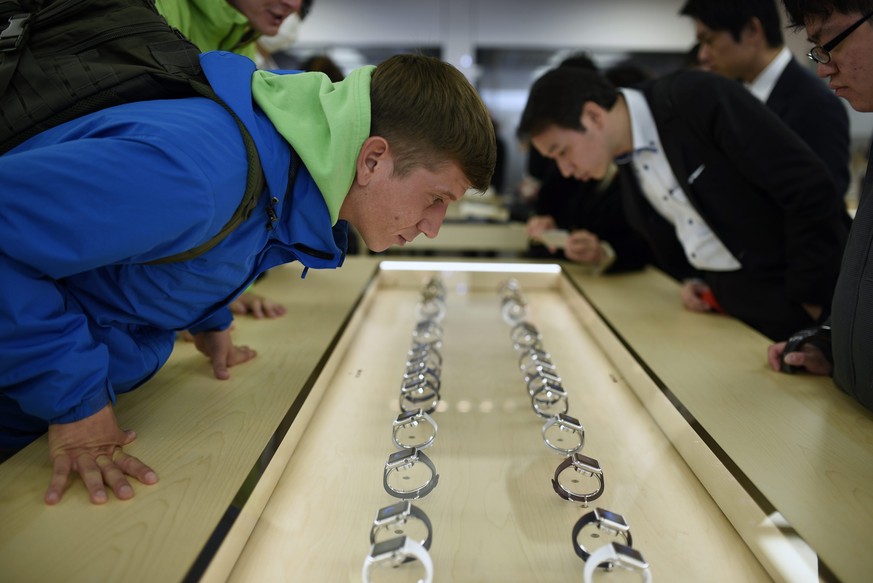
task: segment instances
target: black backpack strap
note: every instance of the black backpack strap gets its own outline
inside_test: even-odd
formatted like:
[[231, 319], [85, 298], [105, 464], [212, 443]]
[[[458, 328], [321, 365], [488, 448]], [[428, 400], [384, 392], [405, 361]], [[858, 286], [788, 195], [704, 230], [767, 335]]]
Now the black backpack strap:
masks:
[[240, 130], [246, 149], [248, 164], [246, 188], [242, 201], [230, 219], [218, 233], [209, 240], [190, 250], [164, 258], [148, 262], [149, 265], [170, 263], [184, 261], [194, 258], [212, 249], [244, 221], [250, 217], [257, 205], [265, 185], [265, 179], [259, 156], [253, 139], [242, 121], [232, 109], [222, 100], [218, 96], [210, 86], [192, 82], [192, 87], [204, 96], [209, 98], [221, 104], [229, 114], [233, 116]]
[[34, 17], [34, 13], [22, 13], [10, 15], [2, 30], [0, 30], [0, 95], [5, 93], [17, 68], [21, 52], [29, 32], [30, 23]]

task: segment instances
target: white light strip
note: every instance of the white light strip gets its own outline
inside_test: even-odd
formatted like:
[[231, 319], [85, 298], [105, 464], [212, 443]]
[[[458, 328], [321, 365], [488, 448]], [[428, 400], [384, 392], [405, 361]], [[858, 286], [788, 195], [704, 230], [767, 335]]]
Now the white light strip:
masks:
[[535, 273], [545, 273], [556, 274], [561, 272], [560, 265], [548, 263], [541, 264], [535, 263], [494, 263], [460, 262], [418, 261], [381, 261], [380, 269], [388, 271], [446, 271], [469, 272], [512, 272]]

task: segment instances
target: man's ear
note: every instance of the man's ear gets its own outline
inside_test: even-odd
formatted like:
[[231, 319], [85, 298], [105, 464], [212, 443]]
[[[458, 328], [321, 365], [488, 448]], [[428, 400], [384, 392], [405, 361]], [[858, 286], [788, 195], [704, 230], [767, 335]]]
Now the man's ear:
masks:
[[758, 17], [752, 17], [744, 24], [740, 30], [740, 42], [750, 39], [757, 39], [766, 44], [766, 35], [764, 31], [763, 25]]
[[359, 153], [356, 164], [356, 179], [359, 184], [364, 185], [368, 184], [377, 173], [387, 170], [392, 171], [393, 169], [388, 167], [390, 162], [390, 149], [387, 140], [379, 136], [371, 136], [366, 139], [363, 144]]
[[595, 102], [589, 101], [583, 105], [580, 121], [583, 131], [585, 131], [589, 128], [603, 129], [605, 123], [607, 111]]

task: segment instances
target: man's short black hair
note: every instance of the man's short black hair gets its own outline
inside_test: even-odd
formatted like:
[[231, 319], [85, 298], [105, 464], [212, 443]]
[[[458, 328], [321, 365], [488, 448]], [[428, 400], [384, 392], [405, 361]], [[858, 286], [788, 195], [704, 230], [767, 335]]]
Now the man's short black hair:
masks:
[[582, 109], [587, 102], [593, 102], [609, 110], [614, 106], [618, 96], [618, 90], [599, 73], [577, 67], [560, 67], [551, 70], [540, 77], [532, 86], [517, 132], [518, 138], [525, 142], [553, 125], [564, 128], [585, 131], [580, 121]]
[[816, 17], [825, 19], [835, 12], [846, 14], [856, 13], [867, 14], [873, 12], [873, 0], [783, 0], [791, 25], [795, 27], [803, 27], [805, 19], [809, 17]]
[[768, 45], [774, 48], [783, 46], [784, 42], [778, 8], [775, 0], [687, 0], [681, 9], [680, 14], [694, 18], [698, 20], [711, 30], [718, 31], [728, 31], [736, 41], [740, 41], [742, 29], [754, 18], [758, 18], [761, 23]]

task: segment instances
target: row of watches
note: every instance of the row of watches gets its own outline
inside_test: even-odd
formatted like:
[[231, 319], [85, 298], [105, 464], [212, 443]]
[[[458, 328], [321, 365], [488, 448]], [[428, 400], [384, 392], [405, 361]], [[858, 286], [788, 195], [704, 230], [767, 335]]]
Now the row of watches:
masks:
[[[510, 339], [519, 358], [519, 365], [534, 413], [546, 421], [542, 427], [542, 440], [550, 450], [565, 457], [556, 468], [552, 481], [553, 490], [564, 500], [581, 503], [585, 507], [604, 493], [605, 487], [603, 472], [598, 460], [581, 453], [585, 440], [585, 431], [581, 422], [568, 414], [569, 407], [568, 396], [551, 356], [544, 346], [542, 337], [537, 327], [527, 320], [528, 304], [517, 280], [509, 279], [500, 286], [501, 315], [505, 323], [511, 326]], [[596, 508], [580, 517], [572, 529], [572, 541], [575, 552], [585, 562], [584, 581], [590, 582], [598, 569], [611, 571], [617, 568], [638, 573], [644, 582], [652, 581], [647, 562], [633, 546], [630, 528], [623, 516], [602, 508]]]
[[431, 583], [433, 575], [433, 566], [429, 551], [433, 535], [432, 525], [426, 513], [411, 502], [425, 496], [435, 488], [440, 478], [432, 461], [424, 451], [433, 444], [437, 434], [437, 424], [432, 415], [438, 406], [440, 398], [442, 359], [441, 350], [443, 333], [441, 324], [445, 314], [445, 289], [439, 278], [432, 278], [424, 284], [416, 311], [418, 318], [413, 330], [411, 346], [408, 352], [399, 397], [400, 412], [392, 422], [392, 441], [397, 450], [389, 455], [383, 471], [383, 488], [399, 502], [379, 509], [371, 527], [370, 536], [371, 550], [364, 562], [362, 576], [364, 582], [369, 583], [378, 568], [391, 568], [417, 561], [423, 569], [425, 583]]

